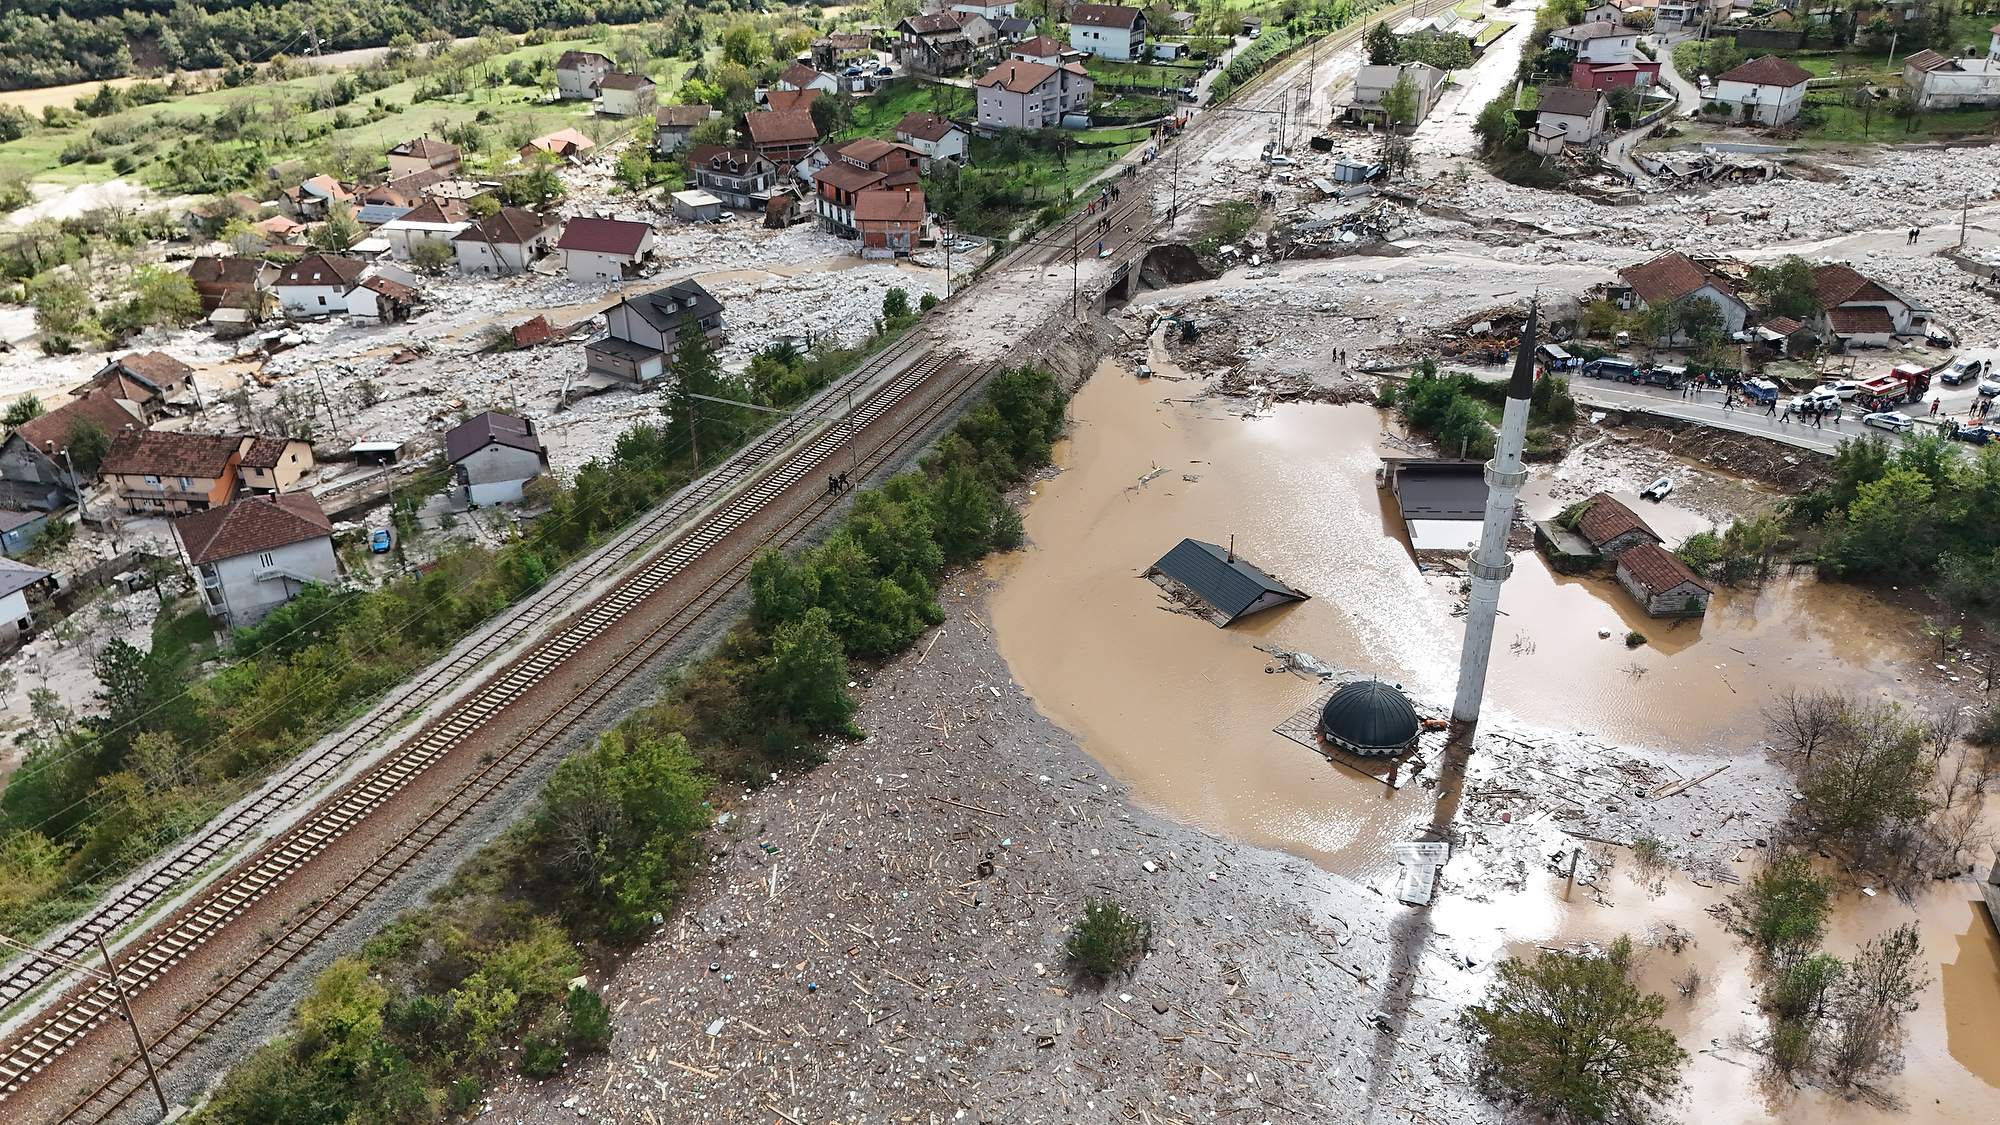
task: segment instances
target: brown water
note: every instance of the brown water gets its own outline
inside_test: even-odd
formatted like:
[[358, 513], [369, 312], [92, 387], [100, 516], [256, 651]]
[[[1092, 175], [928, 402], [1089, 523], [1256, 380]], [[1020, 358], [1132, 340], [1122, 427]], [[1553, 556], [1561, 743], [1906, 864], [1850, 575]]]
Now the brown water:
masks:
[[[1421, 574], [1406, 549], [1392, 499], [1374, 485], [1385, 417], [1370, 407], [1285, 406], [1246, 420], [1221, 403], [1181, 403], [1190, 383], [1138, 380], [1109, 364], [1074, 399], [1072, 436], [1056, 452], [1062, 474], [1037, 486], [1025, 516], [1031, 547], [994, 562], [996, 636], [1018, 682], [1094, 756], [1153, 805], [1226, 835], [1308, 856], [1340, 873], [1386, 887], [1390, 843], [1429, 823], [1435, 795], [1418, 788], [1394, 792], [1271, 732], [1273, 727], [1322, 695], [1320, 684], [1266, 670], [1272, 662], [1255, 644], [1277, 645], [1402, 683], [1415, 695], [1447, 703], [1461, 635], [1456, 577]], [[1544, 942], [1607, 941], [1673, 921], [1694, 933], [1697, 946], [1677, 958], [1657, 950], [1641, 970], [1647, 987], [1671, 996], [1669, 1023], [1691, 1053], [1688, 1104], [1709, 1122], [1994, 1121], [2000, 1081], [2000, 943], [1968, 883], [1939, 883], [1909, 908], [1884, 895], [1843, 897], [1826, 943], [1839, 956], [1907, 918], [1922, 925], [1931, 980], [1909, 1030], [1906, 1114], [1763, 1082], [1747, 1041], [1762, 1034], [1753, 967], [1741, 943], [1705, 911], [1727, 892], [1676, 879], [1655, 899], [1618, 874], [1613, 909], [1533, 872], [1524, 888], [1482, 900], [1447, 892], [1430, 914], [1433, 950], [1471, 955], [1479, 965]], [[1612, 582], [1552, 575], [1533, 552], [1520, 552], [1504, 593], [1487, 706], [1529, 723], [1630, 741], [1730, 753], [1761, 737], [1760, 704], [1791, 686], [1833, 686], [1868, 695], [1921, 694], [1931, 674], [1903, 616], [1862, 593], [1798, 577], [1717, 596], [1705, 621], [1673, 625], [1646, 618]], [[1232, 533], [1243, 556], [1315, 597], [1225, 629], [1169, 611], [1142, 571], [1183, 536], [1224, 543]], [[1638, 508], [1671, 541], [1708, 523], [1674, 504]], [[1706, 979], [1693, 998], [1679, 999], [1671, 982], [1692, 962]], [[1543, 515], [1556, 504], [1531, 490], [1529, 509]], [[1480, 989], [1483, 973], [1471, 973], [1455, 987]], [[1645, 645], [1627, 649], [1627, 630], [1645, 633]]]
[[[1417, 824], [1429, 809], [1357, 778], [1271, 730], [1321, 693], [1319, 684], [1270, 673], [1259, 643], [1309, 652], [1333, 664], [1376, 674], [1436, 703], [1448, 703], [1462, 634], [1457, 577], [1419, 572], [1406, 548], [1392, 498], [1374, 484], [1385, 417], [1370, 406], [1281, 405], [1264, 417], [1236, 418], [1221, 404], [1162, 401], [1187, 395], [1188, 383], [1138, 380], [1108, 364], [1075, 398], [1073, 435], [1056, 452], [1062, 475], [1040, 485], [1025, 514], [1032, 548], [1000, 559], [993, 608], [1001, 646], [1022, 684], [1102, 762], [1162, 807], [1228, 834], [1314, 856], [1344, 871], [1386, 862], [1383, 844]], [[1647, 618], [1612, 581], [1553, 575], [1533, 552], [1520, 552], [1502, 599], [1487, 706], [1531, 723], [1625, 740], [1729, 752], [1762, 736], [1761, 705], [1789, 687], [1823, 685], [1876, 694], [1895, 690], [1908, 628], [1869, 596], [1799, 577], [1717, 596], [1706, 621], [1673, 623]], [[1164, 609], [1159, 590], [1140, 575], [1183, 536], [1225, 544], [1234, 533], [1240, 554], [1315, 597], [1223, 629]], [[1707, 523], [1670, 505], [1645, 505], [1671, 537]], [[1639, 649], [1625, 646], [1629, 630], [1649, 638]]]

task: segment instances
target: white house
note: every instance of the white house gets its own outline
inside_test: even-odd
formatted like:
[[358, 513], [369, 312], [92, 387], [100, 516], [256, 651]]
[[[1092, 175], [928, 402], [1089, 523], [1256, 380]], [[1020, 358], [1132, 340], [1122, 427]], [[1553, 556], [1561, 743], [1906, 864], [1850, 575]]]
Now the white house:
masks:
[[1607, 99], [1601, 91], [1562, 86], [1538, 88], [1537, 126], [1546, 133], [1561, 129], [1563, 145], [1585, 145], [1591, 143], [1604, 131]]
[[1054, 66], [1061, 65], [1066, 59], [1077, 60], [1085, 57], [1083, 53], [1068, 47], [1058, 40], [1045, 36], [1036, 36], [1008, 47], [1007, 57]]
[[5, 558], [0, 558], [0, 647], [10, 647], [33, 626], [33, 618], [26, 599], [27, 590], [51, 577], [50, 572]]
[[663, 156], [670, 155], [686, 145], [692, 130], [707, 121], [720, 116], [720, 112], [706, 105], [671, 105], [658, 107], [655, 112], [654, 151]]
[[347, 295], [360, 283], [368, 264], [357, 258], [325, 254], [311, 254], [283, 270], [272, 286], [283, 312], [294, 317], [306, 318], [347, 313]]
[[[1618, 275], [1629, 295], [1621, 297], [1620, 304], [1629, 309], [1643, 309], [1678, 302], [1701, 300], [1714, 305], [1720, 313], [1722, 330], [1729, 335], [1742, 331], [1748, 319], [1749, 309], [1730, 281], [1677, 251], [1670, 251], [1638, 265], [1622, 268]], [[1670, 344], [1682, 339], [1682, 333], [1676, 332], [1665, 342]]]
[[1015, 16], [1017, 6], [1014, 0], [997, 0], [990, 2], [983, 0], [953, 0], [948, 6], [951, 11], [981, 16], [989, 21]]
[[232, 628], [251, 625], [311, 584], [336, 585], [341, 577], [331, 538], [332, 526], [316, 498], [308, 490], [281, 494], [253, 496], [175, 520], [172, 527], [186, 559], [197, 575], [203, 606], [211, 617], [224, 618]]
[[1071, 6], [1069, 12], [1071, 45], [1076, 49], [1112, 61], [1133, 61], [1142, 58], [1147, 29], [1146, 16], [1141, 9], [1108, 4], [1078, 3]]
[[607, 334], [586, 344], [586, 372], [637, 383], [653, 382], [663, 376], [677, 348], [681, 332], [693, 327], [713, 341], [723, 334], [723, 306], [704, 287], [690, 279], [618, 303], [606, 311]]
[[559, 57], [556, 68], [559, 96], [564, 99], [591, 100], [597, 96], [599, 80], [614, 70], [612, 60], [595, 52], [571, 50], [565, 52]]
[[1447, 77], [1447, 73], [1422, 61], [1399, 65], [1364, 65], [1356, 72], [1353, 97], [1346, 116], [1352, 121], [1388, 124], [1388, 113], [1383, 99], [1404, 75], [1409, 75], [1415, 100], [1413, 105], [1414, 119], [1403, 123], [1412, 126], [1423, 121], [1442, 94]]
[[1984, 59], [1954, 58], [1927, 49], [1910, 54], [1904, 61], [1903, 80], [1911, 100], [1922, 110], [2000, 106], [2000, 61], [1990, 57]]
[[445, 444], [460, 502], [474, 506], [521, 501], [523, 485], [548, 470], [548, 456], [530, 420], [503, 413], [484, 412], [446, 431]]
[[924, 156], [926, 163], [923, 170], [928, 171], [929, 162], [945, 160], [961, 163], [965, 162], [969, 150], [967, 132], [955, 123], [936, 114], [913, 112], [906, 115], [897, 125], [895, 135], [898, 141], [915, 149]]
[[652, 115], [656, 107], [657, 99], [655, 84], [643, 75], [613, 72], [598, 79], [599, 99], [596, 111], [602, 115], [623, 117]]
[[403, 215], [377, 228], [376, 235], [389, 242], [389, 256], [397, 260], [409, 261], [415, 248], [427, 243], [442, 245], [449, 251], [453, 239], [470, 224], [470, 214], [465, 204], [456, 200], [428, 200]]
[[795, 63], [780, 73], [777, 83], [778, 90], [793, 91], [815, 91], [829, 95], [839, 92], [839, 84], [835, 78], [803, 63]]
[[1891, 346], [1894, 336], [1919, 334], [1930, 315], [1928, 309], [1879, 281], [1861, 274], [1848, 265], [1835, 263], [1812, 267], [1814, 300], [1821, 310], [1816, 328], [1821, 338], [1848, 346]]
[[998, 64], [974, 82], [977, 101], [977, 126], [983, 131], [1007, 129], [1037, 129], [1058, 127], [1067, 113], [1088, 113], [1094, 84], [1081, 64], [1069, 63], [1058, 66], [1009, 59]]
[[506, 207], [486, 218], [473, 223], [453, 238], [459, 269], [468, 274], [503, 276], [523, 273], [535, 259], [548, 252], [562, 224], [553, 218], [546, 219], [522, 208]]
[[1722, 74], [1717, 82], [1714, 102], [1730, 107], [1733, 119], [1769, 125], [1781, 125], [1796, 118], [1804, 106], [1807, 86], [1812, 74], [1792, 61], [1776, 56], [1765, 56], [1742, 64]]
[[654, 241], [653, 229], [649, 223], [593, 218], [574, 218], [568, 221], [555, 247], [562, 255], [564, 272], [574, 279], [620, 280], [636, 276], [652, 252]]
[[1630, 61], [1638, 56], [1637, 48], [1640, 32], [1618, 23], [1600, 20], [1555, 30], [1550, 33], [1550, 47], [1573, 52], [1578, 61], [1613, 63]]

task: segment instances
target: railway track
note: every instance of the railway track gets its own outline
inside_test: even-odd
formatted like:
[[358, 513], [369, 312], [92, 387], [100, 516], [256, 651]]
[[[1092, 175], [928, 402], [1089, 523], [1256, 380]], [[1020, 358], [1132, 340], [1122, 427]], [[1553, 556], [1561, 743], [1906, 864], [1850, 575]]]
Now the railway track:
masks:
[[[302, 870], [319, 854], [403, 790], [422, 771], [483, 730], [501, 710], [530, 691], [585, 645], [607, 638], [619, 621], [781, 498], [803, 489], [812, 494], [777, 530], [744, 550], [731, 569], [619, 653], [611, 674], [596, 677], [564, 701], [552, 719], [487, 754], [422, 821], [421, 829], [397, 839], [379, 856], [288, 922], [288, 926], [241, 971], [228, 977], [177, 1018], [151, 1045], [157, 1063], [171, 1063], [288, 968], [329, 931], [340, 925], [558, 743], [565, 732], [624, 685], [655, 656], [681, 637], [740, 582], [758, 548], [789, 544], [828, 504], [816, 486], [849, 441], [844, 429], [833, 428], [814, 437], [778, 470], [689, 528], [649, 563], [600, 596], [550, 637], [502, 669], [479, 691], [434, 720], [406, 752], [369, 770], [123, 957], [120, 971], [130, 993], [143, 992], [214, 934]], [[855, 408], [858, 444], [871, 444], [859, 467], [865, 473], [897, 457], [977, 387], [991, 368], [958, 367], [927, 397], [917, 393], [950, 359], [929, 352]], [[109, 986], [86, 986], [0, 1058], [0, 1102], [17, 1092], [32, 1076], [93, 1028], [117, 1016], [117, 995]], [[61, 1116], [61, 1120], [103, 1120], [144, 1087], [143, 1070], [130, 1059]]]
[[89, 958], [99, 937], [108, 940], [179, 892], [184, 883], [261, 833], [273, 821], [322, 788], [410, 718], [501, 653], [573, 609], [574, 599], [627, 563], [629, 553], [677, 527], [754, 476], [815, 423], [820, 409], [859, 389], [909, 357], [920, 347], [920, 337], [912, 334], [812, 396], [803, 407], [730, 456], [703, 477], [625, 529], [586, 560], [567, 569], [507, 617], [441, 663], [396, 689], [359, 721], [329, 740], [327, 752], [303, 757], [251, 799], [181, 843], [128, 888], [70, 924], [44, 947], [51, 956], [23, 955], [7, 965], [0, 979], [0, 1013], [64, 973], [63, 963]]

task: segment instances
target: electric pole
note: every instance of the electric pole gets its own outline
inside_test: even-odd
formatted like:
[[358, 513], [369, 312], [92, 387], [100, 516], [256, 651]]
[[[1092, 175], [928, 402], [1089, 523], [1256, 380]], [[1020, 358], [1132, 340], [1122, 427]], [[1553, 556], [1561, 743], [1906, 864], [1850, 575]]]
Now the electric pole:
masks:
[[148, 1048], [133, 1017], [124, 987], [101, 936], [96, 937], [96, 943], [105, 960], [106, 970], [102, 971], [82, 962], [13, 939], [0, 933], [0, 945], [22, 952], [32, 958], [40, 958], [94, 977], [107, 979], [116, 991], [124, 1017], [133, 1033], [138, 1050], [163, 1117], [170, 1112]]

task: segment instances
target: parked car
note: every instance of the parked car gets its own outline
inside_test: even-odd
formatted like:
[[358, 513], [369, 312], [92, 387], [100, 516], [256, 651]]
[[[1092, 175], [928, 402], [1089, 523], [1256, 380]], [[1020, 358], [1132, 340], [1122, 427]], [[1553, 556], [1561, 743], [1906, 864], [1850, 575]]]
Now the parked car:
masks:
[[1980, 445], [1988, 444], [1995, 436], [2000, 436], [2000, 428], [1983, 424], [1959, 423], [1951, 430], [1950, 437]]
[[1739, 386], [1744, 399], [1760, 404], [1766, 404], [1776, 401], [1779, 391], [1775, 383], [1765, 379], [1748, 379]]
[[1649, 368], [1635, 380], [1645, 384], [1673, 388], [1678, 387], [1687, 380], [1687, 373], [1685, 367], [1668, 365]]
[[1584, 374], [1590, 377], [1626, 381], [1636, 378], [1639, 368], [1633, 360], [1622, 357], [1604, 357], [1587, 363], [1583, 367]]
[[1959, 385], [1970, 379], [1978, 379], [1985, 375], [1988, 366], [1986, 361], [1962, 356], [1951, 361], [1939, 374], [1941, 381], [1949, 385]]
[[1796, 396], [1791, 401], [1790, 406], [1796, 412], [1805, 413], [1816, 407], [1827, 409], [1838, 408], [1841, 404], [1841, 395], [1825, 387], [1817, 387]]
[[1988, 398], [2000, 396], [2000, 377], [1988, 376], [1980, 379], [1976, 389], [1979, 396]]
[[1820, 384], [1816, 391], [1830, 391], [1842, 400], [1851, 399], [1860, 388], [1860, 382], [1849, 380], [1832, 380]]
[[1896, 432], [1907, 431], [1914, 426], [1915, 420], [1905, 413], [1898, 411], [1888, 411], [1865, 414], [1862, 419], [1863, 424]]
[[372, 553], [386, 553], [391, 550], [393, 543], [392, 530], [385, 528], [379, 528], [372, 531], [370, 537], [370, 548]]

